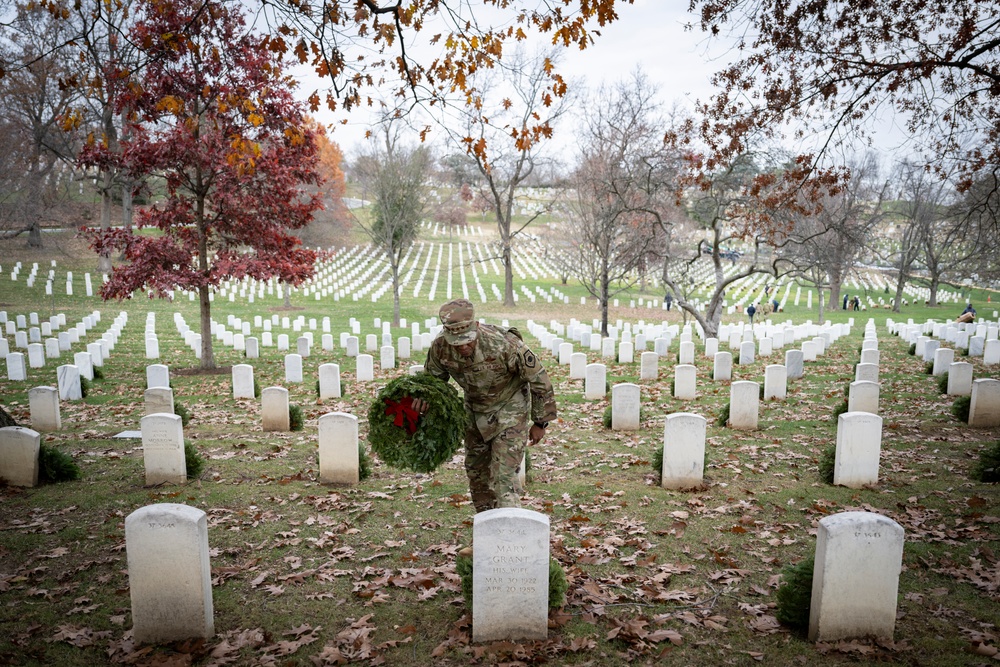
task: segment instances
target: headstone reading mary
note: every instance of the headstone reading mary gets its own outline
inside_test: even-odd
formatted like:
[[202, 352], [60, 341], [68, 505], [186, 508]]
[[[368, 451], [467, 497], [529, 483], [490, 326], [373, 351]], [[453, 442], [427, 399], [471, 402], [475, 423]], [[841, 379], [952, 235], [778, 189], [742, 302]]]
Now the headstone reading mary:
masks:
[[473, 641], [478, 642], [499, 640], [546, 639], [548, 619], [549, 519], [545, 514], [518, 508], [500, 508], [475, 514], [473, 526]]

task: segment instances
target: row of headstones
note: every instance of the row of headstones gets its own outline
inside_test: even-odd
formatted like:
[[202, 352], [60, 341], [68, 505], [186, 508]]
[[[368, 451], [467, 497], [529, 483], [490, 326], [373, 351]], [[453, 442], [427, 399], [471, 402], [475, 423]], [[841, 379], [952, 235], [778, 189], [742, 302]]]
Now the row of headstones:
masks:
[[[893, 324], [890, 319], [887, 323], [890, 330], [915, 346], [915, 355], [927, 362], [932, 362], [932, 377], [948, 373], [946, 395], [971, 397], [968, 425], [975, 427], [988, 427], [1000, 425], [1000, 380], [989, 378], [974, 379], [973, 365], [967, 362], [954, 362], [955, 349], [940, 347], [940, 341], [920, 334], [923, 328], [912, 324], [903, 325]], [[969, 326], [976, 327], [976, 335], [968, 341], [982, 339], [990, 349], [991, 359], [989, 364], [984, 360], [984, 366], [1000, 363], [1000, 342], [997, 338], [997, 328], [991, 325], [985, 332], [978, 329], [984, 324], [965, 323], [966, 331], [945, 332], [955, 328], [949, 325], [943, 329], [938, 323], [928, 322], [926, 326], [930, 326], [936, 335], [946, 335], [957, 343], [963, 333], [967, 335]], [[991, 358], [997, 354], [996, 361]], [[970, 344], [970, 357], [972, 352]]]
[[956, 349], [967, 350], [970, 357], [981, 357], [985, 366], [1000, 365], [1000, 340], [998, 340], [998, 327], [996, 323], [961, 323], [945, 325], [929, 322], [923, 325], [892, 323], [888, 322], [891, 332], [901, 337], [909, 343], [916, 345], [916, 354], [926, 361], [933, 361], [935, 352], [940, 346], [940, 342], [932, 338], [940, 338], [955, 345]]
[[[187, 480], [182, 420], [180, 416], [170, 413], [151, 413], [141, 419], [141, 432], [146, 484], [151, 485], [165, 483], [184, 484]], [[357, 417], [346, 413], [335, 412], [322, 415], [318, 421], [318, 441], [320, 481], [326, 483], [357, 484], [359, 480], [359, 448]], [[261, 397], [264, 431], [289, 431], [287, 391], [279, 387], [264, 389]], [[153, 388], [160, 395], [157, 399], [166, 402], [169, 398], [169, 388]]]
[[[720, 335], [727, 336], [730, 349], [739, 350], [739, 364], [753, 364], [757, 355], [770, 356], [773, 351], [802, 338], [814, 330], [811, 325], [803, 325], [799, 328], [788, 326], [783, 329], [773, 330], [769, 328], [720, 328]], [[633, 363], [635, 351], [645, 352], [648, 340], [645, 333], [636, 334], [634, 342], [628, 329], [622, 331], [622, 340], [616, 344], [617, 331], [610, 329], [607, 338], [592, 334], [588, 326], [571, 324], [565, 334], [581, 342], [581, 346], [600, 353], [605, 358], [617, 358], [620, 363]], [[815, 356], [824, 354], [827, 348], [842, 336], [849, 334], [850, 325], [837, 325], [815, 330], [820, 334], [802, 342], [802, 348], [808, 360], [815, 360]], [[570, 364], [574, 348], [558, 334], [551, 333], [544, 327], [529, 321], [529, 329], [541, 343], [544, 349], [550, 351], [563, 364]], [[653, 327], [650, 334], [655, 336], [653, 353], [666, 357], [677, 328], [667, 327], [663, 328]], [[695, 349], [690, 328], [686, 327], [680, 335], [679, 362], [683, 364], [694, 364]], [[712, 359], [719, 348], [719, 338], [710, 337], [705, 340], [704, 355]], [[561, 325], [556, 331], [562, 330]]]
[[[113, 324], [101, 337], [100, 341], [87, 344], [87, 352], [76, 352], [73, 356], [74, 363], [61, 365], [56, 370], [56, 374], [60, 397], [65, 400], [78, 400], [82, 397], [81, 376], [89, 380], [94, 380], [94, 366], [100, 367], [109, 359], [128, 320], [128, 315], [122, 311], [115, 319]], [[7, 380], [22, 382], [28, 379], [28, 372], [24, 362], [24, 355], [19, 352], [12, 352], [6, 355], [7, 369]], [[36, 359], [41, 353], [40, 344], [32, 343], [29, 347], [29, 365], [34, 368], [45, 368], [44, 358]]]
[[[5, 325], [5, 336], [14, 336], [13, 349], [23, 349], [30, 355], [32, 367], [43, 367], [45, 358], [58, 358], [61, 352], [69, 351], [72, 345], [78, 343], [83, 336], [100, 321], [100, 312], [96, 311], [86, 317], [79, 323], [62, 332], [57, 331], [66, 324], [65, 314], [54, 315], [47, 321], [39, 323], [37, 313], [30, 313], [30, 320], [26, 320], [25, 315], [17, 315], [14, 320], [7, 319], [7, 313], [0, 310], [0, 321]], [[0, 339], [0, 356], [6, 356], [12, 349], [5, 337]], [[51, 337], [55, 332], [58, 337]]]
[[[852, 488], [861, 488], [878, 482], [882, 427], [882, 418], [874, 414], [859, 411], [842, 413], [838, 418], [833, 484]], [[666, 489], [688, 489], [703, 485], [707, 420], [702, 416], [690, 413], [672, 413], [665, 418], [663, 441], [663, 460], [661, 474], [661, 486]], [[756, 428], [756, 412], [751, 404], [750, 391], [756, 391], [756, 383], [748, 382], [744, 391], [738, 389], [730, 395], [735, 399], [743, 399], [739, 412], [730, 410], [730, 426], [736, 428]], [[735, 414], [737, 424], [732, 423]]]
[[[260, 337], [248, 336], [242, 332], [248, 330], [248, 323], [241, 323], [243, 328], [239, 334], [213, 322], [212, 332], [225, 345], [246, 353], [247, 358], [260, 358], [261, 347], [275, 347], [275, 340], [271, 331], [265, 328]], [[412, 352], [419, 352], [427, 348], [440, 329], [433, 319], [424, 322], [430, 331], [421, 332], [419, 323], [411, 323], [413, 337], [402, 336], [395, 340], [399, 358], [409, 358]], [[393, 347], [393, 336], [389, 329], [389, 323], [376, 319], [376, 327], [382, 326], [381, 345], [377, 334], [368, 334], [365, 339], [365, 348], [367, 352], [379, 351], [382, 356], [388, 354], [385, 347]], [[351, 326], [354, 333], [340, 332], [340, 346], [350, 358], [360, 354], [360, 324], [352, 318]], [[201, 336], [187, 326], [182, 315], [176, 313], [175, 323], [186, 344], [200, 357], [201, 351]], [[296, 353], [304, 358], [311, 356], [315, 338], [310, 330], [296, 339]], [[146, 332], [146, 359], [159, 359], [159, 342], [156, 336]], [[321, 338], [323, 352], [332, 352], [335, 348], [333, 335], [325, 332]], [[278, 351], [290, 351], [290, 340], [288, 334], [279, 334], [276, 340]], [[325, 329], [329, 330], [329, 321], [326, 317], [323, 324]], [[406, 329], [406, 321], [401, 319], [401, 327]], [[264, 324], [271, 324], [269, 319]]]
[[[56, 277], [56, 272], [53, 268], [48, 272], [45, 287], [45, 295], [53, 295], [53, 287]], [[38, 264], [34, 262], [32, 268], [26, 279], [25, 283], [28, 288], [32, 288], [38, 275]], [[84, 273], [84, 279], [86, 296], [91, 297], [94, 295], [93, 285], [90, 273]], [[66, 275], [65, 292], [68, 296], [73, 296], [73, 271], [68, 271]], [[10, 275], [10, 280], [16, 282], [18, 279], [21, 265], [18, 261]], [[57, 266], [54, 259], [51, 267]], [[104, 276], [104, 282], [108, 280], [108, 276]]]
[[[124, 521], [134, 640], [138, 643], [159, 643], [211, 637], [215, 634], [207, 517], [204, 511], [183, 504], [165, 503], [145, 506], [129, 514]], [[845, 512], [821, 518], [818, 525], [808, 638], [813, 641], [827, 641], [870, 636], [891, 640], [894, 634], [905, 530], [887, 516], [866, 512]], [[545, 640], [548, 635], [548, 612], [550, 553], [550, 527], [547, 515], [519, 508], [503, 508], [477, 513], [473, 519], [472, 638], [475, 642], [506, 640]]]

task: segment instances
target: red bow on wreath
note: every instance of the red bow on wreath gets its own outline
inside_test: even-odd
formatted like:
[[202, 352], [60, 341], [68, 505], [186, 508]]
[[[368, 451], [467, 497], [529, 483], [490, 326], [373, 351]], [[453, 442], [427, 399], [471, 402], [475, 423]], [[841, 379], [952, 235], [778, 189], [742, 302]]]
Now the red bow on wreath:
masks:
[[416, 432], [419, 413], [412, 407], [413, 401], [411, 396], [406, 396], [397, 402], [390, 399], [384, 399], [385, 405], [390, 406], [385, 409], [385, 414], [394, 416], [393, 424], [398, 427], [405, 428], [410, 435]]

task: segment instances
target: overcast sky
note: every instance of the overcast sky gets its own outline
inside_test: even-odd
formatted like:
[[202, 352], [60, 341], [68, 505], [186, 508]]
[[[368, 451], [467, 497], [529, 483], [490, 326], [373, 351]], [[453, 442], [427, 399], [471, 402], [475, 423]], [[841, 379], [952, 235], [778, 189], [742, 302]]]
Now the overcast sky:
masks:
[[[684, 24], [693, 18], [684, 9], [687, 3], [682, 0], [635, 0], [634, 5], [618, 4], [619, 20], [602, 29], [594, 44], [583, 52], [574, 47], [566, 49], [559, 69], [567, 80], [583, 81], [589, 88], [621, 80], [639, 66], [659, 89], [661, 100], [667, 106], [678, 100], [692, 107], [695, 99], [705, 99], [714, 92], [709, 82], [710, 75], [725, 64], [727, 55], [723, 47], [715, 43], [710, 54], [704, 35], [699, 30], [685, 31]], [[359, 109], [346, 116], [347, 125], [340, 124], [346, 115], [324, 112], [317, 114], [321, 122], [334, 124], [333, 138], [350, 156], [376, 117], [365, 109]], [[572, 127], [557, 128], [556, 142], [564, 145], [572, 142]], [[317, 80], [303, 75], [300, 91], [304, 97], [317, 86]]]

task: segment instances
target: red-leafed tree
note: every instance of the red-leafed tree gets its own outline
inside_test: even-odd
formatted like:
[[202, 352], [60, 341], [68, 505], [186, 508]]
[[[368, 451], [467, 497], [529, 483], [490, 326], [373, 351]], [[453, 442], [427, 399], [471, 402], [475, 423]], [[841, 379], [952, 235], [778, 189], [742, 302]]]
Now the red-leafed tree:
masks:
[[129, 91], [118, 100], [130, 128], [118, 154], [95, 142], [85, 148], [80, 161], [91, 166], [115, 160], [132, 173], [155, 175], [165, 180], [165, 197], [138, 213], [138, 227], [157, 228], [157, 235], [140, 235], [124, 228], [90, 232], [93, 248], [99, 252], [122, 248], [126, 263], [115, 268], [101, 295], [105, 298], [128, 298], [139, 289], [163, 296], [176, 287], [199, 292], [203, 368], [214, 368], [210, 327], [210, 289], [225, 279], [251, 277], [260, 280], [276, 277], [286, 284], [298, 284], [312, 275], [315, 256], [289, 231], [306, 226], [321, 205], [318, 194], [306, 195], [300, 187], [319, 184], [316, 141], [300, 106], [295, 102], [279, 56], [265, 48], [263, 40], [249, 32], [235, 5], [189, 0], [166, 2], [147, 0], [138, 5], [138, 19], [129, 37], [144, 53], [146, 66], [138, 73]]

